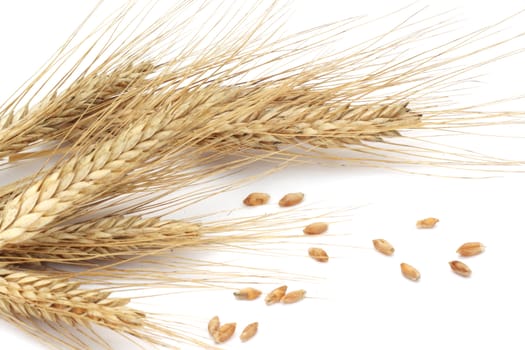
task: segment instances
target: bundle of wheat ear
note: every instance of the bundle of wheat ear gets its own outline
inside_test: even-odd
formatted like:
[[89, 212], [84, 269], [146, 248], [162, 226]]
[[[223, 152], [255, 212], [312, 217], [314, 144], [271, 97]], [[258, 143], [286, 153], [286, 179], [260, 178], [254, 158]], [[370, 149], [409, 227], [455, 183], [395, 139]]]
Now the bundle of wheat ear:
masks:
[[[403, 19], [389, 31], [330, 54], [319, 54], [360, 26], [371, 24], [365, 19], [349, 19], [286, 36], [276, 30], [282, 21], [280, 4], [244, 6], [215, 8], [210, 1], [181, 1], [166, 15], [143, 28], [144, 16], [151, 9], [128, 3], [79, 41], [80, 28], [45, 66], [0, 108], [0, 155], [7, 159], [2, 170], [6, 173], [21, 162], [40, 162], [41, 170], [1, 188], [0, 245], [2, 256], [0, 275], [0, 314], [53, 347], [80, 349], [95, 345], [109, 346], [98, 333], [100, 325], [130, 338], [156, 345], [174, 347], [186, 341], [207, 347], [208, 342], [180, 332], [149, 314], [129, 307], [127, 298], [112, 298], [110, 292], [135, 288], [147, 288], [148, 280], [170, 283], [177, 277], [140, 268], [125, 270], [126, 264], [162, 256], [169, 261], [168, 251], [190, 247], [206, 247], [218, 243], [263, 239], [268, 236], [263, 229], [283, 218], [257, 217], [213, 223], [180, 218], [151, 217], [158, 209], [175, 216], [177, 209], [237, 185], [213, 182], [261, 160], [272, 162], [278, 168], [285, 164], [322, 157], [389, 167], [401, 164], [468, 167], [514, 163], [459, 151], [440, 155], [435, 145], [401, 135], [406, 130], [447, 130], [510, 121], [520, 113], [482, 112], [475, 106], [451, 107], [447, 102], [451, 90], [477, 68], [515, 52], [500, 55], [497, 50], [525, 33], [498, 39], [499, 26], [510, 18], [428, 49], [414, 45], [447, 32], [447, 22], [440, 17]], [[465, 68], [460, 62], [481, 52], [495, 54]], [[200, 18], [212, 28], [194, 32], [190, 24]], [[346, 148], [352, 151], [345, 156], [328, 152], [327, 148]], [[174, 199], [162, 200], [166, 194], [190, 189]], [[107, 284], [107, 288], [88, 289], [89, 284]]]

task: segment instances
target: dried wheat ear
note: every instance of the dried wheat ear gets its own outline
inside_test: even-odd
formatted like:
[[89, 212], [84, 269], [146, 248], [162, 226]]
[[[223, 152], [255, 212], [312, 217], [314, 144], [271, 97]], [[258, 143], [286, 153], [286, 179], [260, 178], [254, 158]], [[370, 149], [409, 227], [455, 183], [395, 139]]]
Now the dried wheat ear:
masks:
[[[106, 327], [117, 332], [121, 332], [147, 339], [149, 335], [144, 331], [149, 322], [143, 312], [132, 309], [126, 305], [131, 301], [126, 298], [110, 298], [110, 292], [102, 290], [92, 290], [80, 289], [81, 284], [77, 282], [70, 282], [65, 278], [55, 277], [41, 273], [19, 270], [7, 269], [0, 269], [0, 314], [5, 315], [12, 315], [26, 319], [37, 319], [67, 326], [89, 326], [98, 325]], [[151, 337], [149, 340], [154, 341]]]

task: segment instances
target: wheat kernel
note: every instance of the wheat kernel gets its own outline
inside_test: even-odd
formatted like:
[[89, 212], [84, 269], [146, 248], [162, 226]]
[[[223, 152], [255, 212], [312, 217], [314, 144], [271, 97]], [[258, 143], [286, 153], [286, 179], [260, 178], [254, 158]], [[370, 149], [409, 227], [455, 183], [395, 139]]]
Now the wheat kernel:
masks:
[[467, 265], [460, 261], [450, 261], [449, 264], [452, 270], [457, 274], [464, 277], [469, 277], [471, 274], [471, 270]]
[[379, 252], [385, 255], [390, 256], [394, 253], [395, 250], [391, 244], [387, 241], [383, 239], [376, 239], [372, 241], [375, 249]]
[[290, 304], [298, 302], [304, 299], [306, 292], [305, 290], [296, 290], [286, 294], [281, 300], [282, 303], [286, 304]]
[[409, 264], [403, 263], [400, 264], [402, 274], [408, 279], [413, 281], [417, 281], [420, 279], [420, 275], [419, 271]]
[[258, 329], [258, 322], [254, 322], [246, 326], [242, 332], [240, 336], [241, 341], [244, 342], [248, 341], [250, 339], [257, 333]]
[[430, 217], [417, 221], [416, 226], [416, 227], [420, 229], [424, 229], [433, 228], [439, 221], [439, 219], [431, 217]]
[[230, 339], [233, 335], [235, 331], [236, 327], [236, 323], [228, 323], [219, 327], [219, 329], [214, 333], [213, 337], [216, 343], [223, 343]]
[[302, 202], [304, 198], [304, 194], [299, 192], [297, 193], [289, 193], [282, 197], [279, 202], [279, 206], [284, 207], [288, 207], [296, 205]]
[[460, 255], [466, 257], [477, 255], [481, 253], [485, 250], [485, 247], [479, 242], [469, 242], [462, 245], [458, 248], [456, 252]]
[[323, 222], [318, 222], [307, 225], [303, 230], [304, 233], [310, 235], [316, 235], [324, 233], [328, 230], [328, 224]]
[[262, 292], [256, 289], [252, 288], [245, 288], [233, 293], [236, 298], [240, 300], [252, 300], [256, 299], [260, 296]]
[[218, 316], [215, 316], [209, 321], [208, 326], [208, 330], [210, 335], [213, 336], [218, 330], [220, 326], [220, 321]]
[[328, 262], [329, 258], [329, 257], [326, 252], [326, 251], [322, 250], [324, 249], [318, 248], [313, 247], [308, 249], [309, 256], [313, 258], [315, 260], [319, 262]]
[[271, 305], [280, 302], [286, 293], [287, 289], [287, 285], [283, 285], [273, 290], [266, 296], [265, 301], [267, 305]]
[[270, 198], [269, 194], [263, 193], [255, 192], [250, 194], [244, 199], [243, 203], [248, 206], [257, 206], [267, 204]]

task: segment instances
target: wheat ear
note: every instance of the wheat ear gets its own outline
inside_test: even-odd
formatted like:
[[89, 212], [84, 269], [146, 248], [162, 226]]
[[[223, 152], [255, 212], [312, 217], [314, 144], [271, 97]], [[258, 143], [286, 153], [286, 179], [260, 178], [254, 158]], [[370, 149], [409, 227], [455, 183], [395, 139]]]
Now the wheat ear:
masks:
[[[400, 103], [353, 106], [349, 103], [330, 104], [314, 106], [297, 105], [293, 106], [280, 102], [269, 106], [257, 119], [247, 121], [239, 120], [223, 126], [223, 130], [218, 131], [213, 137], [218, 137], [219, 132], [229, 136], [222, 136], [224, 143], [237, 148], [247, 148], [276, 150], [275, 145], [295, 145], [304, 143], [323, 148], [342, 148], [365, 142], [381, 142], [383, 137], [401, 137], [400, 130], [413, 129], [422, 125], [420, 114], [411, 111], [406, 107], [406, 103]], [[310, 95], [306, 94], [302, 98], [307, 99]]]
[[38, 234], [31, 240], [25, 241], [23, 245], [8, 246], [4, 248], [4, 260], [16, 260], [17, 253], [21, 253], [32, 262], [38, 261], [58, 261], [71, 262], [98, 259], [106, 259], [146, 253], [164, 249], [192, 245], [200, 238], [200, 225], [176, 220], [161, 220], [157, 218], [143, 218], [139, 216], [128, 216], [116, 215], [97, 219], [93, 219], [82, 223], [66, 226], [54, 226]]
[[[149, 62], [133, 66], [127, 65], [110, 72], [100, 73], [96, 72], [88, 74], [75, 80], [70, 87], [63, 92], [50, 94], [34, 107], [26, 107], [16, 113], [12, 112], [5, 118], [0, 119], [0, 157], [16, 154], [29, 146], [34, 146], [40, 143], [51, 141], [61, 141], [65, 138], [72, 140], [78, 139], [96, 120], [100, 118], [113, 103], [126, 103], [118, 97], [123, 96], [125, 92], [134, 91], [133, 85], [146, 78], [153, 68]], [[140, 84], [141, 90], [145, 84]], [[97, 135], [95, 131], [90, 135]], [[108, 123], [115, 122], [110, 119]]]
[[95, 325], [106, 327], [116, 332], [130, 335], [157, 344], [162, 342], [156, 334], [155, 327], [150, 327], [144, 313], [128, 307], [129, 299], [125, 298], [110, 298], [111, 292], [102, 290], [90, 290], [80, 289], [81, 283], [70, 281], [66, 278], [53, 276], [40, 273], [2, 268], [0, 272], [0, 313], [7, 317], [13, 315], [31, 320], [39, 320], [57, 325], [76, 327], [80, 325], [88, 327]]

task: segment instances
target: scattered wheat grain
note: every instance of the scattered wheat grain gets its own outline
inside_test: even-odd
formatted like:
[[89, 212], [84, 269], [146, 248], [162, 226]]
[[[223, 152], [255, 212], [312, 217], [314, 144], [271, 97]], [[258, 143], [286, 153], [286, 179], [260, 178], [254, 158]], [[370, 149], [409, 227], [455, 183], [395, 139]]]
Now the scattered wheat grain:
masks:
[[310, 235], [316, 235], [324, 233], [328, 230], [328, 224], [323, 222], [318, 222], [307, 225], [303, 230], [304, 233]]
[[435, 226], [439, 221], [439, 219], [431, 217], [427, 218], [417, 221], [416, 226], [417, 228], [422, 229], [426, 229], [435, 227]]
[[287, 286], [283, 285], [273, 290], [266, 296], [265, 301], [267, 305], [271, 305], [280, 302], [285, 295], [287, 290]]
[[460, 261], [450, 261], [449, 264], [452, 270], [457, 274], [464, 277], [470, 277], [471, 273], [471, 269], [464, 263]]
[[219, 329], [214, 333], [213, 337], [215, 342], [218, 343], [223, 343], [230, 339], [233, 335], [235, 331], [236, 327], [236, 323], [228, 323], [219, 327]]
[[374, 248], [379, 252], [385, 255], [390, 256], [393, 254], [395, 250], [391, 244], [387, 241], [383, 239], [374, 239], [373, 242]]
[[252, 300], [256, 299], [260, 296], [262, 292], [259, 290], [252, 288], [245, 288], [233, 293], [236, 298], [240, 300]]
[[313, 258], [315, 260], [319, 262], [328, 262], [329, 258], [329, 257], [325, 250], [324, 250], [320, 248], [313, 247], [308, 249], [309, 256]]
[[281, 300], [282, 303], [286, 304], [290, 304], [298, 302], [304, 299], [306, 292], [307, 291], [300, 289], [302, 290], [297, 290], [287, 293]]
[[219, 330], [220, 326], [220, 321], [218, 316], [214, 316], [209, 322], [208, 324], [208, 328], [209, 334], [213, 337], [215, 333]]
[[299, 192], [297, 193], [289, 193], [282, 197], [279, 202], [279, 206], [283, 207], [287, 207], [294, 206], [301, 203], [302, 202], [304, 198], [304, 194]]
[[462, 245], [458, 248], [456, 252], [460, 255], [466, 257], [477, 255], [481, 253], [485, 250], [485, 247], [479, 242], [469, 242]]
[[255, 192], [250, 194], [244, 199], [243, 203], [248, 206], [257, 206], [267, 204], [270, 198], [270, 196], [265, 193]]
[[245, 342], [252, 338], [257, 333], [258, 329], [258, 322], [254, 322], [246, 326], [242, 332], [240, 336], [241, 341], [244, 342]]
[[402, 274], [408, 279], [413, 281], [417, 281], [420, 279], [420, 275], [419, 271], [409, 264], [403, 263], [400, 264]]

